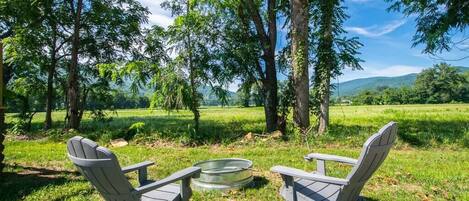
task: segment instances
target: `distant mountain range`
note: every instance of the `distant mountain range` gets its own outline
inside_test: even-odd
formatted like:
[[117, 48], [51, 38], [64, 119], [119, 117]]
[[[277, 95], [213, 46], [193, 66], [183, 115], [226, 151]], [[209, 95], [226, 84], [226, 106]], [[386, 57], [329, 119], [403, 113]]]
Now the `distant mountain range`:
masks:
[[[336, 84], [333, 94], [334, 97], [341, 96], [352, 96], [357, 94], [361, 91], [366, 90], [372, 90], [377, 88], [386, 86], [389, 87], [397, 87], [410, 86], [414, 84], [418, 74], [416, 73], [406, 75], [393, 77], [375, 77], [363, 78], [347, 81], [342, 83]], [[461, 72], [469, 71], [469, 67], [455, 67]]]
[[[336, 84], [335, 88], [333, 91], [333, 97], [341, 96], [352, 96], [357, 94], [361, 91], [366, 90], [371, 90], [375, 89], [379, 87], [395, 87], [412, 86], [415, 82], [418, 73], [407, 74], [407, 75], [392, 77], [375, 77], [363, 78], [347, 81], [342, 83]], [[221, 104], [217, 97], [210, 87], [206, 86], [201, 86], [198, 90], [203, 96], [203, 105], [219, 105]], [[238, 98], [236, 92], [228, 91], [229, 105], [233, 105]], [[469, 71], [469, 67], [455, 67], [461, 72]], [[148, 89], [143, 89], [140, 93], [142, 95], [150, 93]]]

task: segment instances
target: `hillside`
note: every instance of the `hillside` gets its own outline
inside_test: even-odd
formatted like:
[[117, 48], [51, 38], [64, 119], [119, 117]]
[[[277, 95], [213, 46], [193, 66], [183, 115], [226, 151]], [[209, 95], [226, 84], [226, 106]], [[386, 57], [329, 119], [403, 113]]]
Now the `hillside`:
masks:
[[[356, 95], [359, 91], [370, 89], [370, 90], [385, 86], [390, 87], [395, 87], [410, 86], [414, 84], [418, 73], [407, 74], [407, 75], [392, 77], [376, 77], [362, 78], [348, 81], [338, 84], [340, 85], [335, 84], [335, 88], [333, 91], [333, 97], [342, 96], [351, 96]], [[203, 105], [219, 105], [221, 104], [215, 94], [210, 87], [206, 86], [202, 86], [197, 90], [203, 95]], [[229, 101], [231, 106], [237, 99], [237, 93], [228, 90]], [[469, 71], [469, 67], [456, 67], [460, 72], [464, 72]], [[141, 89], [140, 94], [143, 95], [151, 93], [148, 89]], [[123, 88], [128, 90], [128, 86]]]
[[[363, 78], [347, 81], [339, 84], [339, 85], [335, 84], [335, 88], [333, 92], [333, 97], [342, 96], [350, 96], [355, 95], [360, 91], [369, 89], [369, 90], [384, 86], [393, 87], [397, 87], [410, 86], [414, 84], [418, 74], [415, 73], [405, 75], [393, 77], [375, 77]], [[469, 71], [469, 67], [456, 67], [460, 72], [464, 72]]]
[[[203, 98], [203, 103], [201, 104], [208, 106], [216, 106], [221, 105], [221, 103], [218, 98], [217, 96], [211, 88], [212, 87], [206, 86], [202, 86], [197, 90], [202, 94]], [[236, 93], [231, 91], [227, 91], [228, 95], [228, 100], [229, 104], [227, 105], [233, 105], [237, 97], [237, 95]]]
[[417, 75], [416, 73], [395, 77], [374, 77], [357, 79], [337, 84], [335, 84], [335, 89], [332, 96], [350, 96], [354, 95], [363, 90], [371, 89], [375, 89], [381, 86], [395, 87], [410, 86], [415, 82]]

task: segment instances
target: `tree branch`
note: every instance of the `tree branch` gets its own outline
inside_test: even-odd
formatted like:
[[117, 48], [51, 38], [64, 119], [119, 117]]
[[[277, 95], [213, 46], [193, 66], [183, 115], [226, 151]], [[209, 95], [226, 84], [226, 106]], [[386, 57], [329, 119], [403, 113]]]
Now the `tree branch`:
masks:
[[268, 10], [269, 30], [269, 35], [271, 52], [275, 52], [276, 43], [277, 35], [276, 13], [276, 0], [269, 0], [268, 3]]
[[258, 72], [262, 82], [264, 82], [265, 78], [265, 75], [260, 64], [258, 60], [256, 60], [255, 65], [256, 65], [256, 69]]
[[464, 56], [460, 58], [452, 59], [446, 59], [440, 56], [436, 55], [430, 55], [429, 57], [432, 59], [436, 60], [447, 61], [461, 61], [467, 59], [469, 59], [469, 54], [468, 56]]
[[[245, 34], [249, 36], [251, 35], [251, 32], [249, 30], [249, 25], [247, 17], [244, 14], [242, 5], [239, 5], [238, 12], [238, 14], [241, 19], [241, 20]], [[265, 80], [265, 76], [263, 71], [261, 65], [260, 65], [258, 60], [255, 61], [256, 70], [259, 75], [260, 78], [262, 82]]]
[[[267, 34], [264, 29], [264, 24], [260, 15], [259, 10], [252, 0], [247, 0], [248, 10], [250, 10], [251, 16], [256, 28], [257, 34], [260, 40], [264, 50], [267, 50], [269, 46], [269, 38]], [[267, 52], [269, 51], [265, 51], [265, 53]]]
[[63, 40], [61, 44], [55, 49], [56, 52], [60, 50], [63, 46], [64, 45], [71, 40], [72, 37], [71, 36]]

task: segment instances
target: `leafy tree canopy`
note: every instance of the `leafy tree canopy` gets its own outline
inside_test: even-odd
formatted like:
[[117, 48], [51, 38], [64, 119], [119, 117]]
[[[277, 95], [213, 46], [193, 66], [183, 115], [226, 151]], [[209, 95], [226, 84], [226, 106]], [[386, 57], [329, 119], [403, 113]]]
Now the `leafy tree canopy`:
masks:
[[454, 33], [464, 33], [469, 24], [469, 3], [465, 0], [393, 0], [385, 0], [392, 3], [388, 10], [397, 11], [402, 11], [405, 15], [410, 16], [416, 15], [417, 28], [416, 33], [413, 38], [414, 43], [413, 46], [421, 44], [425, 45], [423, 52], [433, 54], [445, 51], [449, 51], [454, 48], [466, 51], [469, 49], [460, 46], [463, 42], [468, 40], [469, 36], [463, 35], [463, 39], [455, 40]]

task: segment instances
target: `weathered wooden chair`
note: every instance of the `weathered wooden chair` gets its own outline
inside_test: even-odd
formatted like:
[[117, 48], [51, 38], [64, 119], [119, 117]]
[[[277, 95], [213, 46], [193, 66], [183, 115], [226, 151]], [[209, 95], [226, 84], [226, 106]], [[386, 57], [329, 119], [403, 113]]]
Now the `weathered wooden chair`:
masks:
[[[192, 192], [190, 186], [190, 179], [199, 175], [202, 170], [197, 167], [191, 167], [177, 172], [164, 179], [157, 181], [153, 181], [147, 180], [147, 167], [155, 163], [147, 161], [130, 166], [121, 168], [115, 155], [109, 150], [88, 139], [77, 136], [70, 139], [67, 144], [68, 156], [73, 162], [77, 168], [92, 184], [101, 194], [105, 200], [120, 201], [146, 200], [185, 201], [191, 197]], [[124, 174], [134, 171], [138, 171], [138, 179], [141, 186], [134, 188], [128, 181]], [[182, 181], [180, 186], [172, 183], [180, 180]]]
[[[392, 121], [371, 137], [364, 143], [363, 148], [358, 160], [345, 157], [315, 153], [305, 156], [305, 159], [309, 161], [317, 159], [317, 171], [310, 173], [293, 168], [278, 166], [273, 167], [271, 171], [281, 174], [284, 184], [280, 191], [281, 196], [286, 200], [291, 201], [302, 201], [331, 200], [349, 201], [361, 199], [360, 193], [365, 184], [383, 162], [388, 154], [396, 138], [397, 128], [397, 124]], [[334, 161], [354, 166], [353, 168], [345, 179], [326, 176], [325, 161]]]

